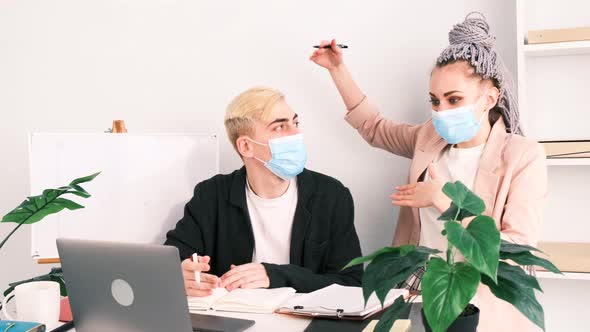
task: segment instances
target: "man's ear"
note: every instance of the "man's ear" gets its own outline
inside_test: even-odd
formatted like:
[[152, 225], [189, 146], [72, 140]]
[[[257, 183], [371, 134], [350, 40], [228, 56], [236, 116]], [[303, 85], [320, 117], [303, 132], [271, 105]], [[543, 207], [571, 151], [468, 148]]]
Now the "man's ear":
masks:
[[236, 148], [238, 152], [242, 158], [252, 158], [254, 155], [252, 142], [245, 136], [241, 136], [237, 138], [236, 143]]

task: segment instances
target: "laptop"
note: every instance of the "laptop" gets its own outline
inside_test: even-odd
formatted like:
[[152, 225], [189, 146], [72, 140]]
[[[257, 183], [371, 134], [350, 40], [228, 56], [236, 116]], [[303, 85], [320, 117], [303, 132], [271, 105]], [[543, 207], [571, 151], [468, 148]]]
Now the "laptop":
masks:
[[57, 246], [67, 287], [75, 325], [76, 332], [116, 331], [121, 332], [203, 331], [212, 332], [236, 332], [243, 331], [254, 325], [254, 321], [206, 315], [189, 314], [188, 304], [183, 281], [178, 248], [167, 246], [135, 244], [67, 239], [57, 239]]

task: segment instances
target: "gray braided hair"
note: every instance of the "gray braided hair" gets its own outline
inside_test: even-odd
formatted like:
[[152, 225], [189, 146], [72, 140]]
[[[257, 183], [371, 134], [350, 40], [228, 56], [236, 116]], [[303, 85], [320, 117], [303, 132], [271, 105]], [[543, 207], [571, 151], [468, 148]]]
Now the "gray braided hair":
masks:
[[510, 74], [494, 46], [496, 38], [489, 33], [489, 26], [484, 15], [478, 12], [472, 12], [466, 16], [464, 21], [454, 26], [449, 33], [449, 46], [443, 50], [437, 60], [437, 68], [459, 61], [467, 61], [478, 75], [485, 80], [491, 80], [500, 93], [496, 106], [490, 111], [490, 121], [495, 122], [501, 115], [507, 127], [507, 132], [515, 134], [523, 135], [515, 92], [514, 83]]

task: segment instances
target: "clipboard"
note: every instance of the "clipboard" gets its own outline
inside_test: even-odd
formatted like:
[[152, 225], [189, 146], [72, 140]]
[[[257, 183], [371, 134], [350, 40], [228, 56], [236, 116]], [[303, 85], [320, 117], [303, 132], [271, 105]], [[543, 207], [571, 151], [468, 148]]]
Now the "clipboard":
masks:
[[340, 320], [355, 320], [360, 321], [365, 320], [382, 312], [394, 303], [395, 300], [401, 296], [408, 300], [410, 295], [408, 290], [404, 289], [392, 289], [388, 294], [382, 306], [374, 293], [365, 304], [362, 288], [358, 287], [348, 287], [335, 284], [308, 294], [299, 295], [294, 297], [282, 305], [276, 312], [282, 314], [288, 314], [307, 317]]

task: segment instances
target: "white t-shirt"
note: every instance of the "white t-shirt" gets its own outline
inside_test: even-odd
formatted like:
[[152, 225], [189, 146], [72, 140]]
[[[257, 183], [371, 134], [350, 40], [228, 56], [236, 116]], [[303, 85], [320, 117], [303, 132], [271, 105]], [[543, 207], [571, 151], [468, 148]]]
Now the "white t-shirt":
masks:
[[248, 182], [246, 186], [246, 196], [248, 209], [253, 231], [255, 246], [252, 261], [259, 263], [263, 262], [277, 264], [290, 264], [290, 248], [292, 229], [298, 198], [297, 184], [296, 179], [292, 179], [287, 190], [282, 196], [272, 199], [265, 199], [258, 196], [252, 191]]
[[[450, 182], [460, 181], [471, 190], [473, 190], [476, 175], [480, 160], [485, 144], [470, 148], [457, 148], [453, 147], [445, 149], [434, 163], [438, 177], [443, 183]], [[447, 240], [441, 233], [444, 228], [444, 221], [437, 220], [441, 214], [435, 207], [419, 208], [421, 226], [420, 241], [420, 245], [440, 250], [444, 253], [447, 249]], [[460, 253], [456, 254], [455, 261], [459, 261], [464, 260]], [[430, 180], [430, 176], [427, 170], [425, 177], [425, 181]]]

